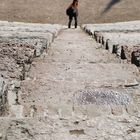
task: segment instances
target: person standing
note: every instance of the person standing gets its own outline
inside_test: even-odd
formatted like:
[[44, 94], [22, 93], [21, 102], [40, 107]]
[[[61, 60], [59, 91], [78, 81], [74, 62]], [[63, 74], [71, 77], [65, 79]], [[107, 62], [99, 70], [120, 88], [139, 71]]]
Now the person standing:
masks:
[[74, 17], [75, 23], [75, 28], [77, 28], [77, 23], [78, 25], [77, 21], [78, 22], [77, 18], [78, 16], [78, 0], [73, 0], [72, 4], [67, 8], [66, 12], [69, 17], [68, 28], [71, 28], [71, 24]]

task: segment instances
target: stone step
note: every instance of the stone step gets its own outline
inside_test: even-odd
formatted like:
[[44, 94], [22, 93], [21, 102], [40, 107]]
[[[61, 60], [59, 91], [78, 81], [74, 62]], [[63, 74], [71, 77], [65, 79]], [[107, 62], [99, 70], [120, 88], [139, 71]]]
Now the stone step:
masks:
[[79, 117], [60, 118], [58, 117], [42, 117], [30, 118], [22, 119], [6, 118], [0, 119], [0, 125], [1, 123], [0, 132], [0, 137], [2, 140], [6, 139], [9, 140], [13, 140], [18, 139], [22, 140], [29, 139], [27, 140], [39, 139], [43, 140], [50, 139], [55, 140], [55, 139], [59, 140], [66, 139], [74, 140], [85, 139], [101, 139], [108, 138], [112, 140], [114, 139], [117, 140], [118, 138], [123, 139], [123, 138], [139, 140], [139, 118], [138, 118], [134, 116], [128, 116], [128, 118], [125, 114], [123, 117], [116, 117], [112, 116], [104, 117], [97, 117], [93, 119], [83, 118], [79, 116]]
[[51, 33], [47, 32], [46, 33], [36, 32], [24, 32], [18, 31], [20, 32], [12, 31], [1, 31], [0, 34], [1, 41], [2, 43], [2, 39], [7, 38], [11, 39], [9, 38], [14, 38], [21, 39], [19, 38], [23, 39], [21, 38], [34, 39], [35, 37], [35, 39], [39, 38], [37, 39], [43, 39], [47, 41], [48, 46], [53, 42], [54, 38], [54, 37]]
[[[79, 117], [85, 118], [86, 117], [92, 119], [95, 117], [102, 116], [114, 115], [115, 116], [121, 116], [125, 114], [133, 114], [137, 112], [138, 110], [137, 106], [137, 102], [134, 103], [132, 93], [126, 90], [121, 90], [110, 88], [90, 88], [86, 90], [79, 90], [72, 94], [72, 93], [63, 94], [63, 98], [62, 99], [62, 95], [57, 96], [57, 99], [53, 100], [54, 99], [53, 92], [51, 96], [53, 99], [49, 100], [50, 99], [46, 99], [46, 107], [44, 108], [36, 102], [35, 101], [34, 106], [37, 108], [32, 117], [46, 116], [48, 115], [53, 116], [57, 116], [60, 118]], [[28, 113], [27, 116], [24, 117], [29, 117]]]
[[125, 22], [115, 23], [99, 24], [86, 24], [82, 25], [82, 28], [87, 32], [90, 34], [94, 35], [95, 32], [100, 32], [100, 31], [104, 32], [102, 31], [109, 32], [140, 32], [140, 21], [132, 21], [128, 22]]
[[19, 32], [17, 31], [28, 32], [43, 32], [41, 33], [45, 32], [49, 32], [53, 34], [55, 36], [57, 36], [59, 32], [63, 27], [62, 25], [54, 24], [39, 24], [33, 23], [35, 24], [30, 23], [10, 22], [6, 22], [0, 21], [0, 30], [3, 31], [14, 31]]
[[[47, 108], [47, 112], [48, 112], [53, 115], [58, 115], [58, 114], [66, 116], [72, 115], [72, 112], [76, 114], [80, 114], [83, 112], [84, 115], [89, 109], [85, 110], [84, 108], [89, 107], [90, 109], [90, 105], [85, 106], [79, 106], [75, 106], [75, 110], [79, 110], [75, 112], [73, 112], [73, 97], [75, 93], [79, 90], [85, 89], [86, 88], [90, 89], [103, 88], [107, 88], [111, 87], [114, 88], [118, 88], [137, 87], [139, 84], [137, 80], [137, 78], [139, 74], [138, 70], [135, 65], [123, 64], [116, 64], [112, 63], [106, 64], [102, 63], [98, 64], [94, 64], [82, 63], [78, 64], [74, 63], [69, 63], [49, 62], [45, 62], [47, 66], [47, 69], [45, 69], [44, 64], [39, 65], [39, 66], [32, 69], [33, 74], [40, 66], [42, 69], [40, 74], [35, 74], [33, 78], [38, 79], [40, 80], [29, 80], [23, 81], [23, 87], [26, 87], [26, 91], [30, 91], [30, 94], [32, 94], [32, 96], [36, 96], [39, 93], [40, 96], [33, 101], [24, 96], [25, 90], [24, 88], [21, 95], [21, 97], [23, 97], [21, 101], [22, 105], [25, 106], [25, 116], [30, 116], [31, 106], [35, 104], [35, 108], [34, 115], [37, 116], [42, 116], [46, 113], [44, 112]], [[111, 113], [110, 107], [106, 107], [93, 105], [95, 113], [96, 114], [101, 114], [101, 110], [106, 109], [104, 110], [108, 109], [107, 114]], [[38, 85], [38, 87], [43, 87], [36, 90], [32, 90], [32, 89], [37, 87], [34, 85]], [[40, 78], [42, 72], [44, 77]], [[97, 108], [96, 112], [95, 110], [98, 106], [99, 110]], [[125, 107], [124, 105], [124, 110], [126, 110]]]

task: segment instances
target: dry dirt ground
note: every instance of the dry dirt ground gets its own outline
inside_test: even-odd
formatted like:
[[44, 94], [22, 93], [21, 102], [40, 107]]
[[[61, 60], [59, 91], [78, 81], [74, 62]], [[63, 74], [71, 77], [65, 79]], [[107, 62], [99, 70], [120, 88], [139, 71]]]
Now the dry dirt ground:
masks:
[[120, 63], [120, 60], [116, 56], [101, 48], [100, 44], [96, 43], [91, 37], [87, 35], [79, 28], [77, 29], [69, 29], [63, 30], [53, 43], [44, 57], [38, 58], [34, 61], [28, 78], [22, 82], [22, 89], [20, 103], [24, 106], [23, 118], [0, 118], [0, 138], [3, 140], [140, 140], [140, 105], [139, 103], [140, 99], [139, 93], [140, 91], [139, 83], [140, 79], [139, 76], [139, 72], [136, 66], [131, 64]]
[[[0, 0], [0, 20], [15, 21], [33, 22], [48, 23], [56, 23], [67, 24], [67, 17], [65, 13], [65, 11], [68, 6], [71, 2], [73, 0]], [[138, 0], [79, 0], [79, 24], [87, 23], [106, 22], [126, 21], [129, 20], [136, 20], [140, 19], [140, 10], [139, 5], [140, 7], [140, 1]], [[104, 10], [106, 12], [103, 14]]]

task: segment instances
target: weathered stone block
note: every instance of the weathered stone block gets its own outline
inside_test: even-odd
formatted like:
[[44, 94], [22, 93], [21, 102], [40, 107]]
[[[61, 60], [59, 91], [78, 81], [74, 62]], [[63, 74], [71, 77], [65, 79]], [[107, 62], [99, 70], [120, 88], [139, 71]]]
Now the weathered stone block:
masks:
[[5, 114], [5, 112], [7, 105], [7, 85], [5, 80], [1, 77], [0, 78], [0, 116], [4, 114]]

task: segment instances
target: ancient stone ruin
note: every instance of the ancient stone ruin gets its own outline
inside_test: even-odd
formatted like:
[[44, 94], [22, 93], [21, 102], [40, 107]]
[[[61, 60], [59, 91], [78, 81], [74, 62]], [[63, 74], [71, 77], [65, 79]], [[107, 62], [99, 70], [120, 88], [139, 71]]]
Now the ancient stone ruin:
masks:
[[85, 24], [75, 29], [67, 29], [66, 26], [54, 24], [38, 24], [0, 21], [0, 140], [140, 140], [140, 63], [140, 21], [123, 22], [119, 23], [97, 24]]

